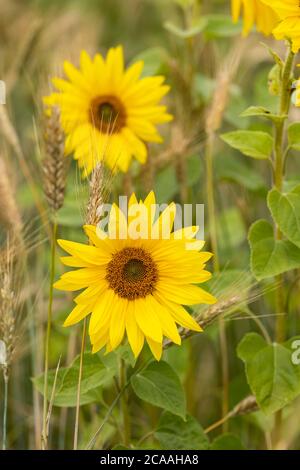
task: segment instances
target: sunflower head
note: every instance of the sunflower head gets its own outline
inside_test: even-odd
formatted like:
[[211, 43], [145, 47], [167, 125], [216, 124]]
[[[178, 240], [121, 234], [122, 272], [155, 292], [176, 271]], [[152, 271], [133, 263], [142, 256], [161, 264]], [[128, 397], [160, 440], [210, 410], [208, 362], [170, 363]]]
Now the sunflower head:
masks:
[[160, 104], [161, 99], [168, 93], [169, 87], [164, 84], [164, 76], [147, 77], [141, 78], [143, 67], [143, 61], [136, 62], [125, 70], [122, 46], [109, 49], [106, 59], [99, 54], [92, 58], [83, 50], [81, 54], [79, 69], [65, 60], [64, 65], [65, 79], [54, 78], [53, 83], [57, 91], [44, 99], [47, 106], [59, 106], [61, 110], [62, 125], [66, 134], [66, 153], [73, 153], [84, 175], [88, 175], [93, 169], [98, 161], [104, 159], [109, 167], [126, 172], [133, 156], [141, 163], [145, 163], [147, 156], [146, 142], [161, 142], [162, 140], [157, 130], [157, 125], [171, 120], [172, 116], [167, 113], [166, 107]]
[[[115, 204], [112, 209], [108, 226], [108, 233], [103, 232], [100, 227], [85, 226], [84, 229], [89, 239], [90, 245], [63, 240], [58, 241], [59, 245], [71, 255], [62, 258], [63, 263], [78, 269], [66, 272], [54, 286], [59, 289], [72, 291], [83, 290], [75, 299], [76, 306], [65, 321], [65, 326], [69, 326], [78, 322], [90, 314], [89, 333], [94, 353], [105, 346], [107, 352], [116, 348], [123, 340], [126, 334], [134, 356], [138, 356], [146, 340], [154, 356], [159, 360], [161, 356], [164, 335], [176, 344], [182, 343], [177, 327], [180, 326], [197, 331], [202, 331], [198, 324], [186, 310], [184, 306], [199, 304], [212, 304], [217, 299], [197, 285], [208, 280], [212, 276], [204, 267], [213, 254], [199, 251], [205, 243], [194, 238], [198, 227], [189, 227], [172, 231], [177, 206], [172, 203], [156, 218], [155, 213], [155, 198], [152, 191], [144, 201], [138, 202], [134, 194], [130, 199], [127, 217]], [[147, 227], [137, 233], [131, 227]]]
[[277, 27], [273, 30], [273, 34], [275, 38], [279, 40], [288, 39], [292, 42], [292, 49], [294, 53], [298, 52], [300, 48], [300, 5], [299, 0], [261, 0], [264, 4], [271, 8], [278, 16], [280, 22]]
[[257, 30], [262, 33], [266, 35], [270, 35], [273, 29], [278, 22], [278, 18], [274, 11], [270, 7], [265, 5], [262, 0], [231, 0], [233, 22], [237, 22], [243, 10], [243, 35], [247, 36], [251, 30], [254, 25], [256, 25]]

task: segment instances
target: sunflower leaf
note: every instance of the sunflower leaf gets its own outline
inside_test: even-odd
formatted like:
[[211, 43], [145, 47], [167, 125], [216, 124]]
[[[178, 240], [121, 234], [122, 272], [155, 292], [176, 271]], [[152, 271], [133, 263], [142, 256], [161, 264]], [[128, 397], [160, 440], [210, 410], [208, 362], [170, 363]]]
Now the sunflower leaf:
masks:
[[[90, 353], [85, 353], [84, 356], [82, 381], [81, 384], [81, 396], [80, 405], [96, 402], [101, 399], [101, 387], [107, 385], [111, 380], [113, 373], [105, 367], [98, 356]], [[56, 390], [54, 401], [54, 406], [61, 406], [72, 407], [76, 406], [76, 394], [78, 383], [79, 366], [80, 356], [77, 356], [70, 367], [61, 368], [58, 372]], [[55, 370], [48, 371], [48, 397], [50, 400], [55, 374]], [[39, 392], [43, 393], [44, 374], [42, 374], [32, 380]]]
[[299, 151], [300, 149], [300, 123], [298, 122], [293, 122], [295, 123], [291, 123], [288, 127], [288, 138], [289, 146], [294, 149]]
[[141, 399], [153, 405], [164, 409], [183, 418], [184, 420], [186, 413], [186, 401], [184, 391], [176, 372], [164, 361], [158, 363], [154, 362], [150, 363], [147, 368], [131, 378], [131, 385], [136, 395]]
[[239, 151], [245, 155], [257, 159], [269, 159], [271, 155], [274, 141], [271, 135], [266, 132], [259, 131], [241, 130], [231, 132], [221, 135], [221, 139], [233, 148]]
[[248, 236], [251, 250], [251, 270], [257, 280], [275, 276], [290, 270], [300, 267], [300, 249], [288, 240], [275, 240], [273, 227], [267, 220], [257, 220], [250, 228]]
[[294, 244], [300, 248], [300, 184], [291, 191], [287, 193], [281, 193], [275, 188], [268, 193], [268, 205], [271, 211], [273, 218], [285, 236]]
[[258, 404], [264, 413], [271, 414], [286, 406], [300, 394], [300, 370], [299, 365], [292, 363], [294, 338], [283, 344], [269, 344], [259, 335], [255, 333], [250, 333], [245, 335], [238, 347], [237, 352], [239, 357], [245, 364], [247, 380], [252, 391], [256, 398]]
[[259, 106], [249, 106], [245, 111], [240, 114], [241, 117], [263, 117], [270, 120], [274, 122], [279, 122], [284, 121], [287, 117], [287, 115], [280, 115], [272, 113], [271, 111], [263, 107]]
[[219, 436], [215, 439], [214, 440], [211, 445], [211, 450], [246, 450], [246, 449], [238, 437], [231, 433], [226, 433], [220, 436]]
[[190, 450], [207, 450], [209, 447], [209, 442], [207, 437], [199, 423], [194, 417], [187, 415], [185, 422], [179, 417], [167, 412], [161, 416], [158, 427], [155, 433], [155, 436], [160, 443], [163, 449]]

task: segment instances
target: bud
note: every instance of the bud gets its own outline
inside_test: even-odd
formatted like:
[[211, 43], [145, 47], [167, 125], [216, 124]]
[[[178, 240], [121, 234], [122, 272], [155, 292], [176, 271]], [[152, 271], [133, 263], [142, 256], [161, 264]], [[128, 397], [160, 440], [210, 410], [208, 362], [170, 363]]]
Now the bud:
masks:
[[269, 93], [274, 96], [279, 96], [280, 92], [281, 74], [281, 69], [279, 65], [275, 64], [272, 68], [268, 76], [268, 83]]

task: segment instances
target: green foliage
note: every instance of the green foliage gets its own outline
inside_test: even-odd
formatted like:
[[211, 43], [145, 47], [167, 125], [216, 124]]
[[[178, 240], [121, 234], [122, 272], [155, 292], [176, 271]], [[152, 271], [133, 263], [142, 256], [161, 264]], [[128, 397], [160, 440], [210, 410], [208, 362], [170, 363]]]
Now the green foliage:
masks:
[[169, 21], [165, 22], [164, 26], [168, 31], [181, 39], [190, 39], [202, 33], [207, 40], [230, 37], [235, 36], [241, 29], [241, 24], [233, 24], [231, 20], [228, 16], [216, 14], [202, 16], [194, 21], [193, 26], [187, 29], [180, 28]]
[[234, 149], [238, 150], [245, 155], [257, 159], [269, 159], [271, 155], [273, 147], [273, 139], [268, 133], [260, 131], [240, 130], [230, 132], [222, 135], [221, 138], [229, 145]]
[[197, 35], [203, 31], [206, 25], [206, 22], [205, 18], [200, 18], [194, 26], [188, 29], [183, 29], [177, 26], [170, 22], [169, 21], [164, 24], [164, 27], [170, 32], [176, 36], [182, 39], [188, 39], [192, 38]]
[[202, 428], [196, 419], [189, 415], [188, 414], [185, 421], [181, 418], [165, 411], [161, 417], [155, 435], [163, 449], [190, 450], [208, 450], [209, 446], [209, 442], [207, 437]]
[[261, 280], [265, 278], [272, 277], [290, 270], [300, 267], [300, 249], [287, 240], [275, 240], [274, 235], [274, 229], [268, 221], [264, 220], [257, 220], [250, 228], [248, 236], [251, 250], [251, 269], [257, 280]]
[[212, 442], [211, 446], [211, 450], [246, 450], [246, 449], [238, 437], [231, 433], [226, 433], [219, 436]]
[[245, 110], [241, 115], [241, 117], [262, 117], [270, 120], [274, 122], [280, 122], [286, 118], [288, 116], [277, 116], [279, 115], [273, 113], [269, 110], [261, 106], [251, 106]]
[[294, 122], [288, 126], [288, 141], [290, 148], [300, 151], [300, 123], [298, 122]]
[[249, 165], [247, 160], [234, 157], [235, 156], [224, 154], [226, 155], [220, 155], [216, 163], [216, 170], [218, 178], [229, 182], [233, 182], [251, 191], [260, 191], [265, 192], [265, 186], [264, 181], [260, 173]]
[[299, 366], [292, 363], [292, 350], [290, 345], [293, 340], [283, 344], [269, 344], [259, 335], [255, 333], [249, 333], [243, 338], [238, 347], [237, 351], [239, 356], [245, 364], [246, 373], [248, 382], [251, 389], [256, 398], [258, 404], [264, 413], [270, 414], [281, 409], [297, 397], [300, 393], [300, 370]]
[[149, 48], [136, 55], [132, 61], [132, 63], [142, 60], [144, 63], [143, 76], [150, 76], [154, 75], [159, 74], [165, 62], [168, 57], [168, 55], [165, 49], [161, 47], [152, 47], [154, 48]]
[[160, 407], [184, 419], [186, 414], [186, 402], [184, 392], [182, 386], [178, 377], [174, 370], [164, 361], [158, 363], [154, 362], [150, 363], [145, 369], [131, 378], [131, 385], [136, 395], [141, 399], [155, 406]]
[[[102, 392], [102, 388], [110, 384], [116, 370], [106, 368], [101, 361], [98, 356], [90, 353], [84, 353], [83, 373], [81, 385], [81, 395], [80, 404], [82, 405], [101, 401]], [[55, 406], [68, 407], [72, 407], [76, 406], [76, 401], [78, 381], [80, 356], [77, 356], [70, 367], [59, 368], [56, 385], [55, 396], [53, 403]], [[55, 375], [56, 370], [50, 370], [48, 374], [48, 399], [51, 398]], [[32, 379], [34, 384], [39, 391], [43, 394], [44, 374], [42, 374]]]
[[270, 191], [268, 195], [268, 204], [274, 220], [279, 227], [281, 231], [289, 240], [300, 248], [300, 185], [287, 193], [281, 193], [277, 190], [275, 188]]
[[212, 14], [204, 17], [206, 20], [206, 25], [203, 30], [204, 34], [204, 37], [208, 40], [216, 39], [221, 38], [227, 38], [232, 37], [241, 32], [241, 23], [234, 24], [229, 16], [225, 15], [217, 14]]

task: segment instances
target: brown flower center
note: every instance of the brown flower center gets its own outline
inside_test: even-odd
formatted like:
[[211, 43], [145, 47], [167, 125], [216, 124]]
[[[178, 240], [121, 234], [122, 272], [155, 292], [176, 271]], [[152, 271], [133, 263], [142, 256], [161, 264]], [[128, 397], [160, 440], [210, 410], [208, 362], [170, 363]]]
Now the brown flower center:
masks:
[[116, 133], [120, 131], [126, 124], [126, 111], [122, 103], [117, 97], [109, 95], [104, 96], [100, 96], [93, 99], [90, 106], [89, 114], [90, 122], [100, 131], [104, 133]]
[[158, 277], [158, 273], [157, 268], [151, 256], [142, 248], [128, 248], [123, 249], [115, 254], [113, 256], [107, 267], [106, 279], [108, 282], [111, 289], [121, 297], [130, 300], [141, 298], [153, 293]]

